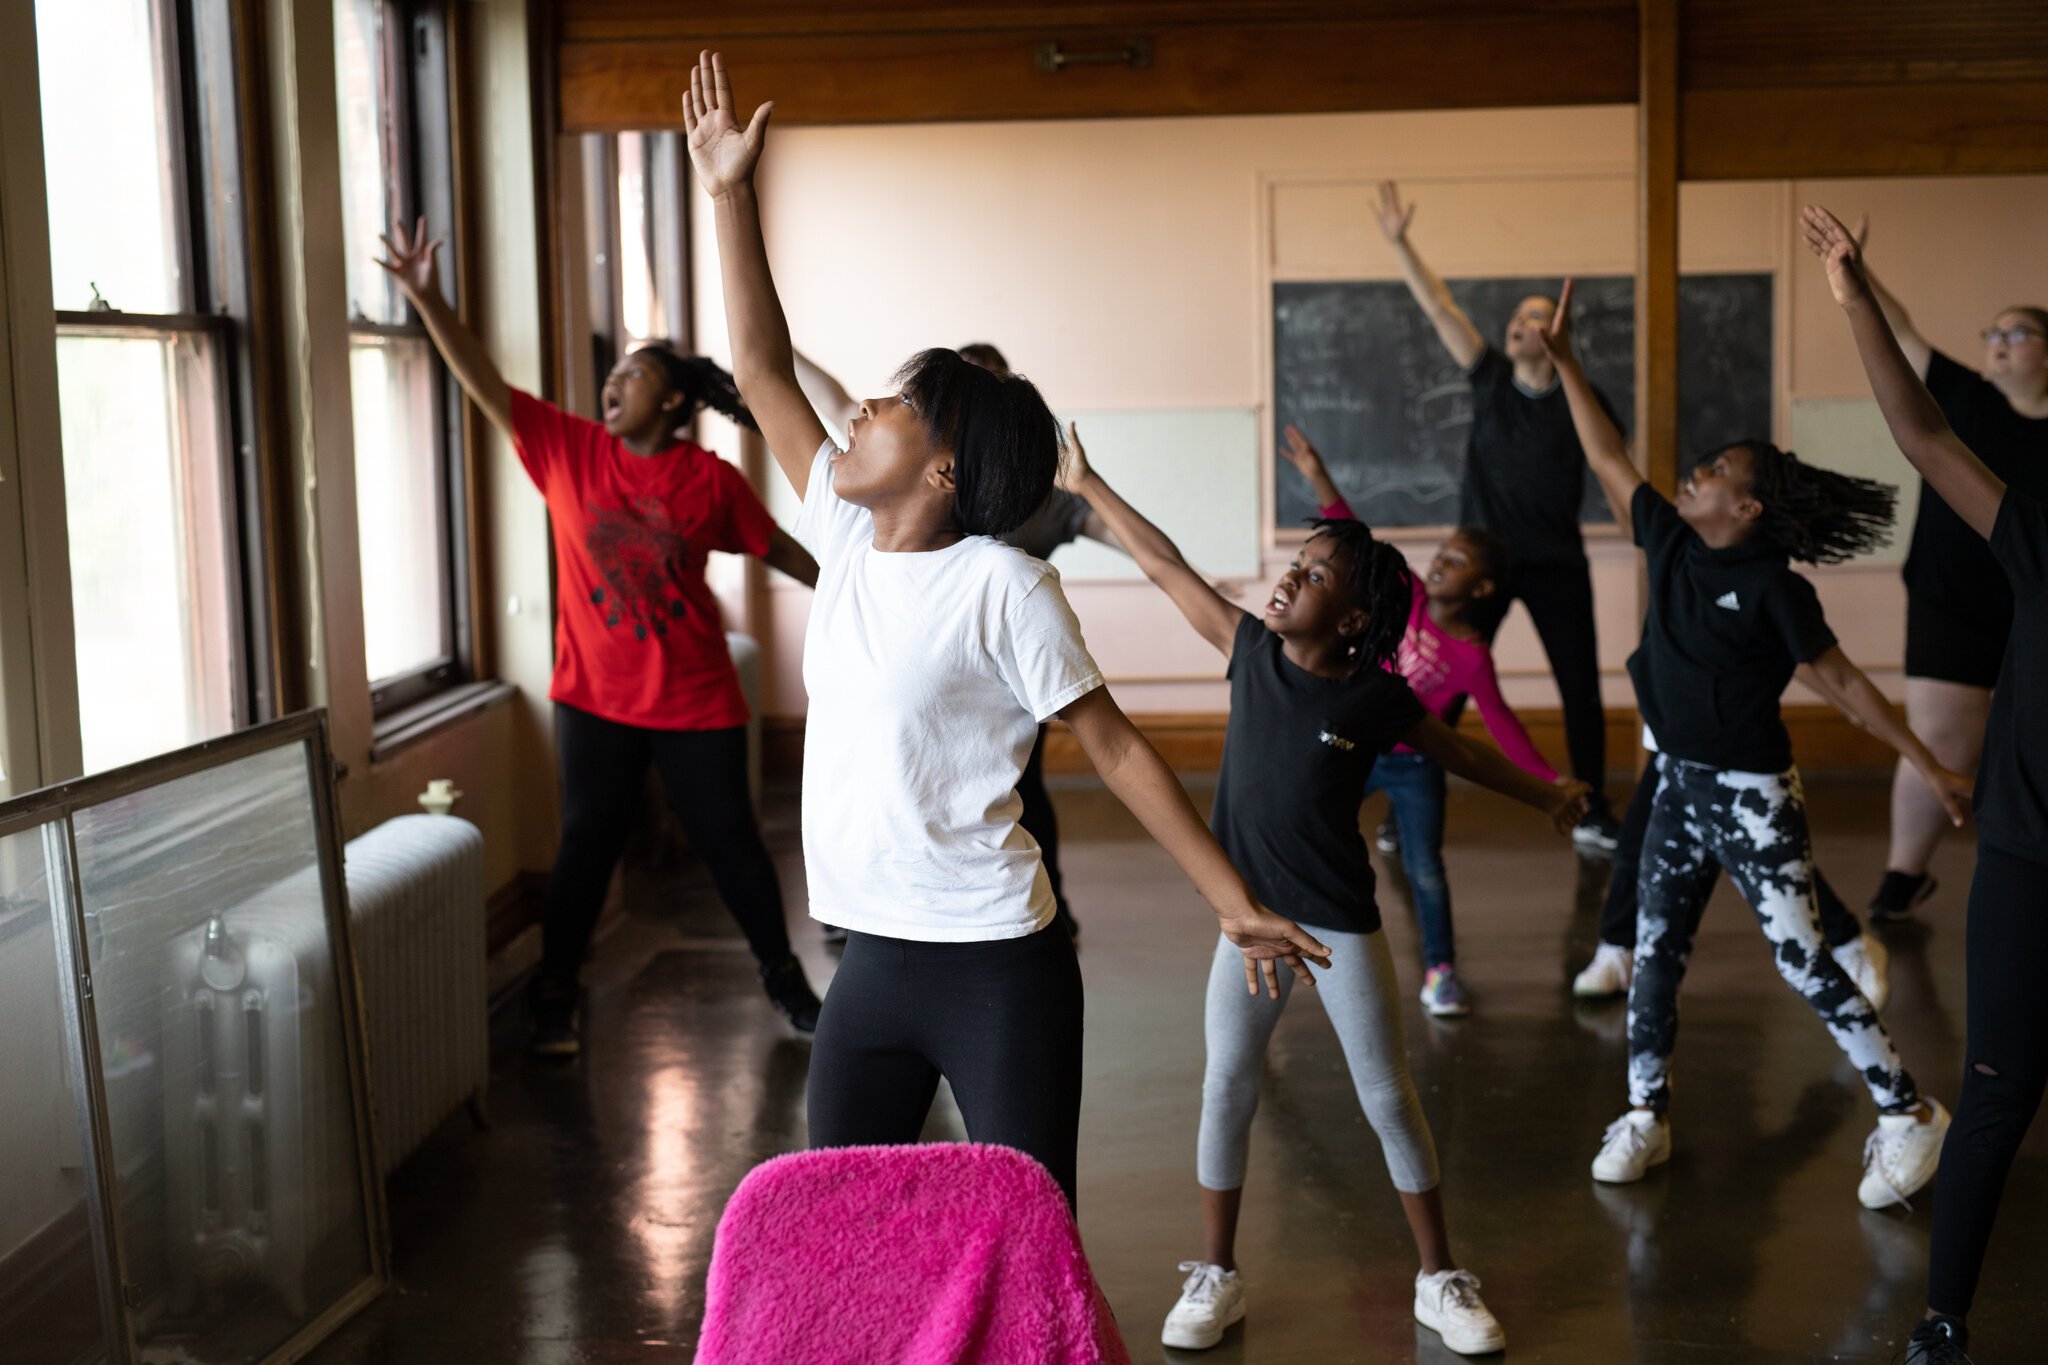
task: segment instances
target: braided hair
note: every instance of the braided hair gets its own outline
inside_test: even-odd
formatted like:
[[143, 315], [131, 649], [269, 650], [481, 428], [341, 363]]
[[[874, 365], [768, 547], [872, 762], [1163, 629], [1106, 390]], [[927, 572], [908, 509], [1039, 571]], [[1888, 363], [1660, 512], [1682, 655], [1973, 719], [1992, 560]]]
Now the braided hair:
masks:
[[635, 349], [631, 355], [648, 359], [659, 367], [671, 391], [681, 394], [686, 402], [674, 417], [677, 427], [687, 422], [702, 408], [711, 408], [746, 428], [758, 431], [758, 425], [742, 399], [733, 375], [706, 357], [680, 354], [665, 342], [651, 342]]
[[1366, 627], [1352, 647], [1352, 655], [1361, 668], [1381, 668], [1393, 660], [1406, 628], [1412, 602], [1413, 578], [1401, 553], [1388, 543], [1375, 539], [1366, 523], [1352, 518], [1320, 518], [1311, 520], [1314, 537], [1325, 537], [1346, 553], [1346, 582], [1354, 606], [1367, 613]]
[[1790, 558], [1813, 564], [1837, 564], [1883, 545], [1896, 521], [1897, 489], [1891, 485], [1814, 466], [1767, 441], [1745, 439], [1710, 453], [1705, 464], [1731, 449], [1747, 449], [1751, 456], [1751, 494], [1763, 507], [1755, 533], [1784, 551]]

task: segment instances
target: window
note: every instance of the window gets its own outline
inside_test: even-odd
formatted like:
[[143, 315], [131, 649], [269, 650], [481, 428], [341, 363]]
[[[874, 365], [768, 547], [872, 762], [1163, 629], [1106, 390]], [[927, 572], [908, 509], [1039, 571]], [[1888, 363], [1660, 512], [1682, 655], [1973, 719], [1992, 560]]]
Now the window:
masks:
[[687, 347], [689, 335], [684, 147], [675, 133], [587, 134], [584, 140], [585, 229], [589, 248], [590, 319], [596, 373], [601, 379], [618, 357], [646, 342], [660, 340]]
[[66, 514], [84, 767], [94, 772], [225, 733], [272, 710], [266, 631], [257, 576], [261, 528], [241, 515], [254, 484], [245, 333], [247, 284], [230, 0], [36, 0], [36, 21], [57, 339]]
[[[468, 563], [459, 394], [419, 320], [375, 261], [392, 222], [425, 218], [434, 234], [452, 243], [455, 215], [446, 11], [443, 4], [400, 0], [336, 0], [336, 41], [355, 447], [355, 470], [366, 658], [376, 712], [382, 717], [470, 678], [466, 576]], [[457, 296], [457, 263], [449, 245], [440, 252], [441, 281], [452, 303]]]

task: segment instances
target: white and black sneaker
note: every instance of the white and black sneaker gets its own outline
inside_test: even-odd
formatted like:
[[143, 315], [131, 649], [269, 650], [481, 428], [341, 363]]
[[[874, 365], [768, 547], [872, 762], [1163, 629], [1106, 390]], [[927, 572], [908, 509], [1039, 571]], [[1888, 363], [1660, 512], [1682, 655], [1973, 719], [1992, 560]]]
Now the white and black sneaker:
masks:
[[1470, 1272], [1459, 1268], [1430, 1274], [1418, 1272], [1413, 1313], [1420, 1324], [1438, 1333], [1448, 1349], [1463, 1355], [1485, 1354], [1505, 1350], [1505, 1335], [1500, 1325], [1479, 1297], [1480, 1280]]
[[1238, 1272], [1205, 1262], [1191, 1261], [1180, 1263], [1179, 1269], [1188, 1274], [1180, 1297], [1167, 1316], [1160, 1337], [1164, 1345], [1181, 1349], [1205, 1349], [1218, 1345], [1228, 1328], [1245, 1317], [1245, 1290]]
[[1604, 810], [1595, 809], [1572, 832], [1573, 843], [1580, 849], [1592, 853], [1611, 853], [1618, 847], [1621, 829], [1611, 814]]
[[1633, 954], [1630, 949], [1602, 942], [1591, 962], [1573, 979], [1573, 994], [1581, 998], [1602, 998], [1628, 994], [1632, 980]]
[[1913, 874], [1888, 869], [1868, 907], [1869, 918], [1875, 923], [1901, 923], [1911, 920], [1915, 908], [1929, 899], [1938, 887], [1938, 880], [1929, 873]]
[[1398, 854], [1400, 848], [1396, 822], [1390, 815], [1377, 826], [1374, 838], [1375, 847], [1382, 853], [1390, 856]]
[[1909, 1206], [1908, 1199], [1931, 1181], [1938, 1169], [1942, 1145], [1951, 1121], [1949, 1113], [1938, 1101], [1927, 1099], [1932, 1115], [1924, 1121], [1914, 1114], [1881, 1114], [1865, 1145], [1865, 1171], [1858, 1190], [1859, 1202], [1868, 1209], [1884, 1209], [1895, 1204]]
[[1596, 1180], [1613, 1184], [1631, 1183], [1642, 1179], [1650, 1168], [1668, 1161], [1671, 1153], [1671, 1129], [1667, 1119], [1648, 1111], [1633, 1109], [1607, 1127], [1601, 1149], [1592, 1164], [1592, 1174]]
[[1968, 1333], [1963, 1323], [1943, 1315], [1923, 1319], [1909, 1336], [1904, 1365], [1970, 1365], [1970, 1358], [1966, 1352]]

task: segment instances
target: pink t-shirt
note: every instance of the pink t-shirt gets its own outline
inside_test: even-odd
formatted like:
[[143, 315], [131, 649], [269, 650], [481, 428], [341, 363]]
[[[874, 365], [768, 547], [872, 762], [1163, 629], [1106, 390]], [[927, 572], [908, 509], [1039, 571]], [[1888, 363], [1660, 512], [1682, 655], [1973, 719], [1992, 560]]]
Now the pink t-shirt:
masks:
[[[1536, 748], [1519, 719], [1501, 694], [1489, 646], [1483, 639], [1462, 640], [1449, 635], [1429, 617], [1425, 585], [1418, 576], [1413, 583], [1410, 617], [1395, 659], [1386, 667], [1404, 678], [1420, 703], [1441, 721], [1461, 697], [1470, 696], [1488, 730], [1505, 755], [1527, 773], [1549, 783], [1559, 777]], [[1355, 514], [1342, 499], [1321, 509], [1325, 518], [1352, 518]], [[1397, 752], [1414, 752], [1406, 746], [1397, 746]]]

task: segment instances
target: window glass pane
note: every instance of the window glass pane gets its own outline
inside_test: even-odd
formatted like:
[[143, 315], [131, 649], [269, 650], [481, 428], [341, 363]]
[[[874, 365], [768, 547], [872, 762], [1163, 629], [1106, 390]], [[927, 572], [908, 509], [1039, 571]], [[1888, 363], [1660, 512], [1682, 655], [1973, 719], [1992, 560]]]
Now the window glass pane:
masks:
[[374, 683], [437, 661], [449, 654], [447, 634], [448, 587], [443, 539], [445, 492], [437, 457], [435, 387], [439, 375], [427, 340], [411, 337], [356, 336], [351, 340], [351, 370], [356, 454], [355, 471], [367, 666]]
[[667, 335], [656, 290], [651, 238], [650, 185], [647, 134], [629, 133], [618, 135], [618, 206], [621, 321], [628, 346]]
[[80, 715], [85, 769], [92, 773], [225, 733], [234, 726], [233, 625], [219, 440], [214, 428], [213, 369], [204, 338], [196, 335], [109, 335], [62, 332], [57, 347]]
[[69, 904], [63, 826], [54, 823], [0, 838], [0, 1034], [8, 1043], [0, 1053], [0, 1091], [8, 1100], [0, 1109], [0, 1263], [33, 1266], [0, 1295], [0, 1335], [12, 1365], [74, 1365], [81, 1360], [109, 1358], [84, 1181], [84, 1139], [79, 1129], [76, 1078], [80, 1070], [65, 1023], [62, 992], [72, 973], [60, 960], [52, 904]]
[[94, 284], [107, 302], [125, 312], [183, 312], [186, 289], [178, 247], [181, 204], [172, 172], [170, 130], [165, 119], [155, 6], [148, 0], [35, 0], [54, 301], [58, 310], [85, 311], [92, 301]]
[[257, 1361], [360, 1283], [371, 1271], [357, 1104], [345, 1052], [340, 977], [321, 865], [310, 748], [301, 741], [79, 810], [74, 820], [86, 952], [106, 1095], [115, 1202], [135, 1304], [130, 1320], [146, 1361]]
[[[397, 191], [400, 165], [388, 25], [395, 21], [382, 0], [338, 0], [336, 11], [336, 47], [347, 286], [351, 314], [380, 324], [404, 321], [402, 298], [388, 276], [374, 263], [382, 251], [379, 240], [404, 206]], [[445, 233], [448, 225], [436, 224], [431, 229]]]

